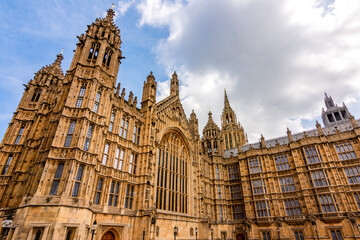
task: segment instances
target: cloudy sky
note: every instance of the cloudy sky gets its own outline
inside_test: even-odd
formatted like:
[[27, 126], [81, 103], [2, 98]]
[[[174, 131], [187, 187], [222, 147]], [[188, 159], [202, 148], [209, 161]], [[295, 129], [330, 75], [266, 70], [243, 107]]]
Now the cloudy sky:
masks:
[[[216, 122], [220, 125], [220, 116], [223, 106], [224, 87], [226, 88], [231, 105], [248, 135], [250, 142], [257, 142], [262, 132], [266, 139], [284, 135], [288, 126], [293, 133], [313, 128], [320, 117], [325, 91], [338, 103], [345, 102], [355, 118], [360, 118], [360, 1], [348, 0], [222, 0], [115, 0], [117, 16], [116, 23], [121, 30], [122, 50], [126, 58], [120, 66], [118, 80], [128, 93], [131, 89], [137, 97], [141, 97], [143, 82], [150, 71], [154, 72], [158, 85], [158, 101], [169, 94], [169, 78], [175, 69], [181, 81], [180, 96], [187, 115], [194, 109], [200, 121], [200, 132], [207, 121], [207, 113], [210, 107]], [[63, 70], [68, 70], [77, 38], [96, 17], [102, 17], [113, 1], [97, 0], [31, 0], [27, 1], [15, 0], [0, 2], [0, 99], [2, 103], [0, 110], [0, 137], [4, 134], [23, 92], [23, 84], [28, 82], [41, 67], [54, 61], [56, 55], [64, 48]]]

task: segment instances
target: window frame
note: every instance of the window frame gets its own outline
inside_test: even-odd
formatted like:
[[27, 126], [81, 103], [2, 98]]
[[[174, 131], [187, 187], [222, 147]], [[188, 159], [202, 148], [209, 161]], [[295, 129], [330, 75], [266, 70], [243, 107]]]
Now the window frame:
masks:
[[14, 157], [13, 154], [10, 154], [7, 159], [3, 168], [1, 175], [6, 175], [8, 171], [12, 161]]
[[67, 134], [65, 139], [64, 146], [65, 147], [70, 147], [71, 145], [73, 135], [75, 131], [76, 125], [76, 120], [72, 120], [70, 123]]
[[355, 159], [357, 158], [355, 151], [351, 143], [351, 141], [347, 141], [345, 142], [336, 143], [335, 142], [334, 147], [340, 160], [343, 161]]
[[52, 180], [52, 183], [49, 195], [57, 195], [58, 190], [60, 185], [61, 179], [62, 174], [65, 166], [65, 164], [61, 162], [61, 163], [58, 164], [55, 174]]

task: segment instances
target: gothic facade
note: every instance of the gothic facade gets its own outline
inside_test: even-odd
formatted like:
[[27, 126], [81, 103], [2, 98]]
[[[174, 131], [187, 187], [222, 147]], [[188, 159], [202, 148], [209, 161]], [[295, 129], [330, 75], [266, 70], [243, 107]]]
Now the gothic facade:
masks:
[[224, 107], [221, 117], [221, 129], [213, 120], [211, 111], [201, 137], [198, 127], [198, 120], [194, 111], [187, 118], [179, 98], [179, 80], [175, 71], [172, 76], [169, 96], [160, 101], [156, 102], [157, 84], [151, 72], [144, 82], [141, 104], [131, 91], [125, 100], [126, 93], [116, 82], [119, 67], [122, 59], [120, 31], [113, 22], [114, 11], [110, 9], [106, 17], [97, 19], [90, 25], [84, 34], [80, 35], [70, 68], [65, 75], [61, 68], [62, 54], [58, 55], [54, 63], [40, 69], [25, 87], [23, 96], [0, 145], [0, 216], [2, 220], [1, 239], [14, 240], [36, 240], [59, 239], [69, 240], [192, 239], [297, 239], [329, 239], [336, 240], [360, 238], [359, 226], [360, 222], [360, 127], [346, 106], [336, 106], [331, 97], [325, 96], [326, 109], [322, 110], [323, 128], [318, 122], [315, 129], [301, 133], [292, 134], [289, 129], [284, 137], [267, 140], [262, 135], [259, 143], [249, 144], [244, 130], [238, 121], [225, 92]]

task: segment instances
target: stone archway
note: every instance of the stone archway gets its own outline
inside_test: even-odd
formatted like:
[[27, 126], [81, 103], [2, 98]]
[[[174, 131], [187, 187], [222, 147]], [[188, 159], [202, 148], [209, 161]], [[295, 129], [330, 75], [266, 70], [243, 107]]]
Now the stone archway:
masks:
[[101, 240], [115, 240], [115, 235], [111, 232], [110, 231], [106, 232], [102, 237]]
[[236, 235], [236, 240], [246, 240], [246, 238], [244, 234], [240, 233]]

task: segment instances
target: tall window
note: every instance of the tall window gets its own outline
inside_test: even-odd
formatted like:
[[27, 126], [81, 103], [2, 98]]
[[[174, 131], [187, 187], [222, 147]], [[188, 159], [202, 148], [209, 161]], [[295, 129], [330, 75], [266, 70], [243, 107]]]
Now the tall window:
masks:
[[356, 166], [352, 167], [344, 168], [346, 174], [348, 179], [349, 184], [359, 184], [360, 182], [360, 166]]
[[221, 204], [219, 207], [219, 213], [220, 221], [223, 221], [223, 212]]
[[257, 201], [256, 203], [255, 201], [255, 206], [257, 217], [266, 217], [271, 216], [270, 214], [270, 210], [268, 201]]
[[103, 64], [107, 66], [108, 67], [110, 66], [111, 58], [113, 52], [112, 52], [110, 48], [107, 48], [105, 52], [103, 60]]
[[297, 199], [287, 199], [285, 200], [284, 200], [286, 212], [288, 216], [292, 216], [301, 215], [301, 212], [299, 203]]
[[75, 180], [74, 186], [72, 194], [73, 197], [77, 197], [79, 192], [81, 182], [83, 173], [83, 167], [84, 166], [80, 165], [79, 166]]
[[322, 161], [321, 157], [318, 153], [317, 148], [314, 146], [310, 147], [304, 148], [305, 156], [308, 164], [313, 164], [318, 163]]
[[89, 126], [86, 137], [83, 150], [88, 151], [89, 149], [90, 144], [92, 136], [93, 129], [93, 125], [89, 125]]
[[50, 191], [50, 195], [56, 195], [57, 193], [60, 181], [64, 166], [64, 164], [62, 163], [60, 163], [57, 168], [53, 181], [52, 186]]
[[88, 59], [91, 60], [95, 60], [97, 59], [100, 47], [100, 44], [98, 43], [93, 43], [89, 52]]
[[238, 205], [233, 205], [232, 207], [233, 219], [235, 220], [244, 219], [244, 205], [242, 204], [236, 204]]
[[128, 128], [129, 122], [130, 121], [126, 120], [124, 129], [124, 133], [123, 138], [125, 138], [126, 140], [127, 136]]
[[117, 169], [118, 167], [119, 162], [120, 148], [117, 148], [116, 151], [114, 162], [114, 168]]
[[295, 240], [304, 240], [304, 238], [303, 231], [296, 231], [294, 232], [295, 238]]
[[251, 174], [255, 173], [259, 173], [262, 172], [262, 168], [260, 159], [258, 158], [248, 159], [249, 163], [250, 172]]
[[218, 198], [221, 199], [221, 188], [222, 187], [218, 186]]
[[231, 150], [233, 146], [232, 135], [233, 134], [229, 133], [229, 144]]
[[294, 183], [293, 178], [292, 176], [287, 176], [289, 177], [285, 177], [279, 178], [280, 185], [282, 192], [290, 192], [295, 191], [295, 187]]
[[263, 232], [262, 235], [262, 239], [265, 240], [271, 240], [271, 237], [270, 232]]
[[188, 175], [187, 171], [188, 161], [188, 154], [186, 146], [180, 136], [177, 133], [173, 132], [165, 135], [161, 141], [159, 151], [157, 179], [157, 208], [160, 209], [176, 212], [187, 213], [188, 193]]
[[255, 180], [252, 180], [253, 192], [253, 194], [262, 194], [266, 193], [266, 189], [264, 181], [265, 180], [259, 179]]
[[275, 156], [275, 160], [277, 171], [279, 171], [286, 170], [290, 168], [289, 165], [288, 159], [286, 154], [282, 155], [279, 155]]
[[225, 134], [225, 137], [226, 149], [229, 149], [228, 138], [227, 134]]
[[239, 172], [238, 165], [230, 165], [229, 167], [228, 165], [229, 180], [235, 180], [239, 179]]
[[216, 167], [216, 173], [217, 179], [220, 179], [219, 167], [217, 165]]
[[133, 143], [138, 144], [139, 144], [140, 136], [140, 128], [139, 126], [135, 126], [134, 128]]
[[336, 212], [335, 204], [334, 203], [332, 196], [329, 194], [325, 194], [327, 195], [320, 195], [318, 196], [320, 204], [320, 205], [322, 212], [326, 213], [329, 212]]
[[97, 187], [95, 197], [95, 204], [99, 204], [102, 191], [103, 179], [104, 178], [99, 178]]
[[331, 232], [332, 240], [343, 240], [343, 238], [340, 230], [331, 230]]
[[38, 102], [39, 99], [42, 92], [42, 90], [40, 89], [36, 89], [31, 99], [31, 102]]
[[76, 124], [76, 121], [72, 121], [70, 124], [67, 135], [65, 140], [64, 147], [69, 147], [71, 143], [72, 139]]
[[124, 151], [122, 148], [120, 152], [119, 148], [118, 147], [117, 152], [119, 149], [120, 153], [119, 160], [117, 166], [118, 170], [122, 170], [123, 163], [124, 157]]
[[96, 113], [98, 112], [98, 110], [100, 103], [101, 93], [99, 90], [96, 95], [95, 100], [93, 107], [93, 112]]
[[108, 159], [109, 145], [110, 144], [106, 143], [104, 149], [103, 157], [102, 161], [102, 165], [106, 165], [107, 159]]
[[83, 102], [84, 94], [85, 96], [86, 86], [83, 85], [80, 90], [76, 104], [75, 108], [76, 107], [77, 108], [81, 108]]
[[127, 185], [126, 191], [125, 202], [125, 208], [127, 208], [132, 209], [133, 202], [134, 186], [132, 185]]
[[344, 160], [355, 159], [356, 157], [354, 150], [351, 143], [349, 142], [343, 142], [345, 143], [341, 143], [335, 144], [335, 147], [339, 156], [340, 160]]
[[131, 153], [130, 160], [129, 169], [129, 173], [134, 174], [136, 174], [136, 170], [137, 158], [137, 154]]
[[315, 187], [321, 187], [328, 186], [327, 179], [325, 175], [323, 170], [315, 170], [317, 171], [312, 171], [311, 174], [312, 180]]
[[242, 193], [241, 186], [240, 184], [236, 184], [234, 185], [230, 185], [231, 200], [232, 199], [238, 199], [242, 198]]
[[358, 206], [359, 211], [360, 209], [360, 193], [354, 193], [354, 195], [356, 202]]
[[114, 111], [111, 115], [110, 123], [109, 128], [109, 132], [112, 132], [113, 130], [114, 121], [115, 117], [115, 115]]
[[116, 207], [118, 203], [119, 193], [119, 182], [116, 182], [112, 181], [110, 189], [109, 199], [108, 204], [109, 206], [113, 206]]
[[121, 137], [123, 137], [125, 122], [125, 118], [122, 118], [120, 126], [120, 130], [119, 135]]
[[16, 138], [15, 143], [15, 144], [19, 144], [20, 140], [24, 130], [24, 127], [21, 127]]
[[2, 171], [2, 175], [5, 175], [8, 171], [10, 165], [13, 158], [13, 155], [9, 155], [4, 167]]

